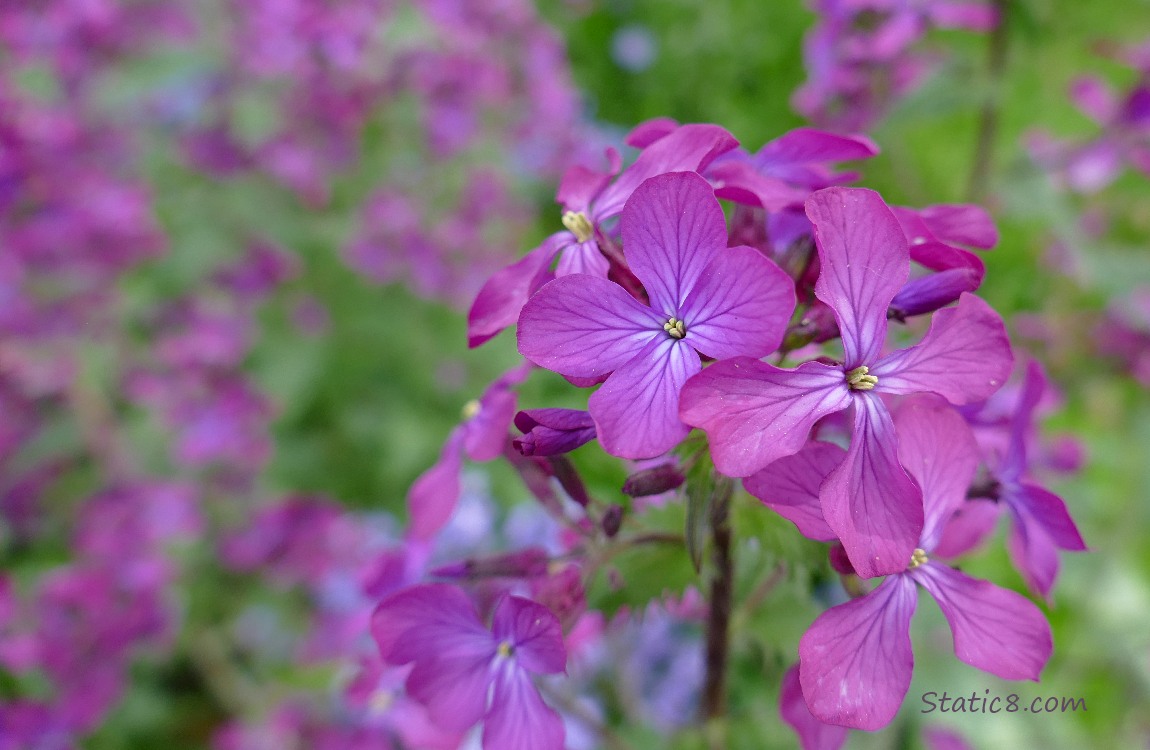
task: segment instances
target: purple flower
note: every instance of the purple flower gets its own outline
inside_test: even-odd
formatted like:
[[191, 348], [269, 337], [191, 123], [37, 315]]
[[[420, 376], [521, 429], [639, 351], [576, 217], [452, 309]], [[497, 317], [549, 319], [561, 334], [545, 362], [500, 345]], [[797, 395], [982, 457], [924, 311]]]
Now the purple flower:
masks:
[[518, 326], [519, 351], [531, 361], [572, 378], [607, 380], [588, 402], [604, 450], [627, 459], [652, 457], [668, 451], [690, 431], [678, 418], [678, 393], [688, 378], [701, 370], [700, 354], [717, 358], [741, 355], [764, 356], [778, 347], [795, 301], [790, 278], [756, 250], [743, 246], [728, 248], [725, 218], [709, 184], [695, 173], [674, 173], [648, 179], [637, 189], [622, 214], [622, 231], [627, 262], [650, 296], [650, 306], [644, 306], [611, 281], [580, 273], [551, 281], [525, 305]]
[[437, 533], [449, 519], [454, 510], [460, 495], [460, 473], [464, 455], [476, 462], [490, 461], [502, 454], [507, 441], [509, 426], [515, 413], [516, 397], [511, 388], [525, 380], [532, 367], [525, 363], [508, 371], [488, 387], [480, 399], [468, 403], [464, 408], [464, 421], [451, 432], [444, 445], [438, 460], [417, 479], [408, 492], [407, 503], [411, 518], [409, 533], [412, 538], [425, 540]]
[[[978, 464], [977, 446], [963, 418], [936, 396], [919, 395], [905, 401], [894, 418], [900, 436], [898, 456], [922, 488], [925, 505], [925, 526], [908, 564], [865, 596], [827, 610], [817, 619], [800, 641], [800, 683], [811, 713], [821, 721], [868, 730], [880, 729], [895, 716], [909, 686], [914, 665], [908, 628], [917, 602], [915, 583], [923, 587], [936, 599], [952, 629], [958, 659], [1005, 679], [1037, 679], [1053, 648], [1050, 628], [1038, 607], [1018, 594], [969, 577], [929, 558], [948, 518], [961, 505]], [[809, 495], [808, 506], [818, 508], [817, 500]]]
[[682, 126], [648, 146], [635, 162], [610, 183], [610, 174], [597, 173], [582, 167], [573, 167], [562, 180], [556, 199], [564, 206], [563, 223], [566, 229], [547, 238], [542, 245], [492, 276], [480, 291], [469, 313], [468, 324], [469, 347], [479, 346], [516, 321], [524, 304], [551, 276], [550, 267], [556, 257], [560, 257], [554, 276], [561, 277], [575, 272], [607, 277], [609, 263], [598, 247], [602, 223], [618, 215], [633, 192], [647, 178], [673, 171], [703, 169], [718, 155], [737, 146], [737, 142], [726, 130], [714, 125], [692, 124]]
[[716, 468], [730, 476], [749, 476], [777, 459], [797, 452], [806, 442], [811, 427], [823, 417], [854, 406], [854, 434], [845, 460], [829, 475], [820, 492], [824, 517], [842, 542], [856, 570], [862, 578], [902, 571], [922, 528], [921, 493], [897, 461], [895, 430], [881, 396], [933, 392], [958, 405], [984, 399], [1000, 387], [1010, 370], [1012, 354], [1002, 321], [984, 301], [964, 293], [957, 307], [939, 311], [921, 344], [882, 356], [889, 304], [907, 279], [910, 256], [901, 226], [876, 192], [862, 189], [831, 188], [816, 193], [807, 201], [807, 213], [814, 225], [821, 270], [815, 289], [817, 297], [833, 309], [842, 337], [845, 356], [841, 366], [810, 361], [787, 371], [744, 356], [715, 364], [694, 378], [683, 389], [680, 414], [684, 422], [707, 431]]
[[443, 583], [406, 588], [383, 601], [375, 610], [371, 629], [384, 661], [393, 665], [414, 664], [405, 684], [409, 695], [426, 706], [431, 720], [449, 731], [463, 731], [484, 720], [483, 743], [484, 750], [562, 750], [565, 733], [562, 718], [544, 703], [530, 675], [564, 673], [567, 655], [559, 622], [545, 607], [520, 597], [504, 596], [496, 606], [490, 631], [482, 624], [474, 607], [463, 591]]
[[994, 526], [1003, 508], [1008, 510], [1013, 521], [1007, 544], [1013, 562], [1031, 589], [1044, 596], [1049, 595], [1059, 569], [1058, 550], [1083, 551], [1087, 548], [1062, 498], [1029, 480], [1027, 440], [1033, 425], [1035, 411], [1047, 387], [1046, 379], [1037, 363], [1031, 362], [1027, 368], [1022, 390], [1009, 421], [1009, 436], [1005, 449], [991, 459], [991, 476], [994, 482], [991, 492], [996, 503], [976, 499], [963, 505], [957, 522], [940, 544], [946, 555], [960, 554], [979, 542]]

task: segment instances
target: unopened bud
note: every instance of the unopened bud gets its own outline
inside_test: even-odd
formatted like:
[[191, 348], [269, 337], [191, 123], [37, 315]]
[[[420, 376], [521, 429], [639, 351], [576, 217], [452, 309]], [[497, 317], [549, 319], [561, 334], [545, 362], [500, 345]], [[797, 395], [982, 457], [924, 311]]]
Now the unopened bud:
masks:
[[642, 470], [631, 475], [626, 479], [621, 491], [628, 496], [635, 497], [655, 495], [675, 489], [684, 483], [685, 477], [672, 462], [655, 467]]
[[620, 531], [624, 513], [624, 509], [619, 504], [613, 504], [607, 508], [600, 522], [601, 527], [608, 538], [614, 537]]

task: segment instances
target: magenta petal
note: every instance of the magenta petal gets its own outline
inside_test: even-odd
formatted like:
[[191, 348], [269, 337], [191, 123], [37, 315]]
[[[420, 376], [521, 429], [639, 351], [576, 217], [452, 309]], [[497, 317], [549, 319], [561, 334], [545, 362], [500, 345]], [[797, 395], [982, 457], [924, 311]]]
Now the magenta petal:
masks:
[[955, 654], [964, 662], [1008, 680], [1028, 679], [1037, 681], [1052, 652], [1052, 637], [1050, 628], [1041, 610], [1025, 597], [982, 580], [976, 580], [944, 565], [929, 562], [911, 571], [910, 575], [934, 596], [950, 625], [954, 636]]
[[934, 312], [958, 300], [962, 294], [976, 291], [982, 283], [982, 273], [969, 268], [954, 268], [910, 280], [900, 291], [891, 302], [890, 308], [894, 315], [903, 318]]
[[416, 539], [426, 540], [435, 535], [449, 519], [454, 510], [460, 496], [460, 473], [462, 464], [463, 428], [456, 428], [449, 436], [436, 463], [417, 478], [408, 492], [407, 503], [410, 521], [409, 534]]
[[1057, 547], [1037, 523], [1025, 515], [1015, 512], [1014, 520], [1007, 537], [1007, 549], [1015, 567], [1023, 577], [1030, 589], [1044, 597], [1048, 597], [1058, 573], [1060, 566]]
[[706, 177], [714, 187], [714, 193], [717, 197], [752, 206], [758, 205], [768, 212], [773, 212], [795, 205], [801, 205], [807, 196], [807, 191], [799, 190], [776, 178], [763, 175], [750, 164], [743, 161], [729, 160], [712, 165], [706, 172]]
[[657, 117], [640, 123], [625, 136], [624, 143], [629, 146], [636, 148], [643, 149], [676, 130], [680, 126], [677, 121], [668, 117]]
[[923, 494], [924, 525], [919, 546], [930, 551], [940, 536], [943, 528], [954, 512], [966, 503], [966, 494], [980, 461], [977, 445], [972, 431], [963, 417], [939, 397], [929, 394], [921, 394], [909, 398], [901, 404], [893, 419], [897, 432], [899, 461], [917, 482]]
[[462, 640], [485, 638], [490, 642], [490, 635], [480, 622], [473, 604], [461, 590], [449, 584], [424, 584], [410, 587], [391, 594], [377, 606], [372, 616], [371, 631], [384, 661], [393, 665], [400, 665], [435, 653], [423, 654], [412, 650], [407, 634], [429, 626], [442, 626], [452, 630]]
[[770, 167], [783, 165], [836, 162], [870, 158], [879, 153], [879, 149], [869, 138], [859, 135], [847, 136], [809, 128], [797, 128], [765, 144], [755, 156], [755, 162], [765, 167], [769, 173]]
[[563, 750], [565, 741], [565, 727], [559, 714], [544, 703], [527, 673], [510, 663], [501, 666], [496, 676], [491, 708], [485, 720], [482, 742], [483, 750]]
[[971, 204], [940, 204], [923, 208], [918, 213], [935, 237], [947, 243], [954, 243], [984, 249], [991, 249], [998, 243], [999, 237], [997, 229], [988, 212], [980, 206]]
[[877, 396], [859, 396], [854, 399], [855, 409], [854, 428], [846, 459], [828, 477], [821, 489], [820, 496], [826, 521], [835, 530], [859, 576], [865, 578], [895, 573], [905, 570], [920, 539], [924, 521], [921, 491], [899, 463], [895, 428], [886, 407]]
[[897, 713], [910, 684], [914, 664], [909, 629], [917, 601], [917, 590], [905, 574], [888, 577], [877, 589], [863, 597], [829, 609], [817, 618], [800, 641], [800, 680], [803, 694], [813, 715], [823, 722], [873, 731], [886, 726]]
[[876, 192], [864, 189], [835, 187], [819, 191], [806, 200], [806, 213], [814, 225], [821, 270], [816, 286], [816, 295], [835, 310], [842, 335], [847, 369], [872, 364], [880, 356], [887, 329], [887, 308], [909, 276], [909, 252], [903, 231], [894, 215]]
[[583, 274], [575, 274], [551, 281], [529, 301], [522, 311], [517, 334], [519, 350], [526, 358], [541, 366], [571, 377], [595, 377], [615, 370], [634, 357], [649, 342], [657, 338], [669, 340], [663, 328], [666, 318], [636, 301], [618, 285], [607, 280]]
[[516, 322], [521, 310], [531, 295], [546, 282], [550, 274], [550, 265], [563, 246], [570, 242], [571, 234], [565, 231], [551, 236], [541, 245], [517, 261], [497, 272], [484, 283], [471, 307], [468, 317], [468, 333], [469, 347], [476, 348]]
[[719, 155], [737, 147], [738, 143], [729, 132], [719, 126], [707, 124], [689, 124], [681, 126], [664, 136], [657, 139], [641, 153], [634, 163], [621, 174], [614, 184], [607, 187], [595, 202], [593, 219], [598, 222], [619, 214], [634, 191], [648, 178], [670, 172], [681, 171], [701, 171]]
[[1000, 480], [1009, 481], [1017, 481], [1025, 474], [1028, 468], [1026, 445], [1034, 420], [1034, 413], [1047, 387], [1047, 379], [1040, 364], [1032, 360], [1027, 365], [1020, 396], [1011, 416], [1009, 439], [1007, 450], [998, 467], [997, 474]]
[[530, 373], [532, 366], [528, 363], [523, 363], [504, 374], [485, 390], [479, 401], [479, 412], [464, 424], [464, 452], [471, 460], [479, 462], [490, 461], [502, 454], [507, 441], [508, 430], [516, 410], [516, 395], [510, 388], [523, 382]]
[[603, 449], [614, 456], [635, 459], [656, 457], [670, 450], [688, 434], [689, 428], [679, 419], [679, 394], [686, 381], [701, 370], [701, 361], [696, 351], [684, 342], [662, 335], [650, 343], [632, 360], [616, 370], [589, 400], [589, 410], [596, 423], [598, 437]]
[[977, 499], [971, 499], [966, 502], [943, 524], [939, 538], [932, 546], [931, 551], [933, 555], [945, 558], [951, 558], [964, 554], [979, 545], [993, 530], [1005, 506], [996, 501]]
[[983, 400], [1000, 388], [1008, 376], [1013, 364], [1013, 357], [1008, 337], [1002, 320], [987, 303], [974, 295], [963, 294], [957, 307], [940, 310], [933, 317], [929, 331], [918, 345], [891, 353], [870, 368], [870, 374], [878, 377], [877, 392], [903, 395], [920, 392], [932, 392], [941, 395], [953, 404], [960, 405]]
[[487, 709], [487, 696], [491, 682], [491, 663], [493, 652], [484, 653], [476, 651], [466, 654], [461, 653], [462, 649], [455, 647], [450, 657], [434, 658], [417, 661], [406, 682], [406, 688], [409, 695], [426, 707], [429, 717], [449, 731], [462, 731], [472, 726], [482, 718]]
[[979, 2], [967, 2], [960, 0], [935, 0], [925, 7], [932, 23], [938, 27], [946, 29], [950, 28], [984, 32], [993, 30], [999, 22], [999, 14], [995, 6]]
[[582, 273], [603, 278], [607, 278], [610, 267], [610, 263], [600, 250], [597, 239], [593, 238], [583, 243], [573, 243], [565, 248], [555, 269], [555, 276], [560, 277], [578, 273]]
[[534, 673], [552, 674], [564, 672], [567, 658], [561, 625], [550, 609], [533, 601], [515, 596], [505, 596], [498, 605], [493, 616], [493, 633], [497, 641], [510, 643], [515, 662], [524, 669]]
[[704, 268], [727, 248], [727, 230], [724, 214], [708, 182], [695, 173], [677, 172], [651, 178], [637, 188], [624, 209], [621, 220], [625, 256], [629, 265], [648, 293], [652, 308], [669, 316], [678, 315], [688, 294], [695, 286]]
[[851, 398], [841, 369], [816, 362], [804, 363], [794, 370], [783, 370], [751, 358], [740, 357], [715, 363], [690, 380], [683, 389], [680, 401], [680, 416], [685, 423], [705, 430], [709, 437], [711, 454], [719, 471], [729, 476], [749, 476], [778, 459], [797, 452], [806, 444], [811, 427], [821, 418], [850, 406]]
[[847, 739], [848, 732], [846, 728], [821, 722], [811, 714], [802, 693], [799, 677], [799, 667], [795, 665], [788, 669], [784, 675], [781, 687], [779, 710], [781, 718], [794, 729], [799, 738], [802, 750], [838, 750]]
[[610, 181], [613, 175], [609, 173], [598, 172], [576, 164], [564, 174], [556, 195], [556, 201], [562, 205], [565, 210], [577, 212], [587, 212], [593, 200], [606, 186]]
[[795, 524], [803, 536], [820, 541], [832, 541], [839, 538], [824, 519], [819, 494], [821, 483], [844, 459], [846, 452], [838, 446], [828, 443], [812, 441], [796, 454], [779, 459], [760, 471], [744, 479], [744, 487], [749, 493], [758, 498], [768, 507]]
[[1023, 512], [1039, 526], [1059, 548], [1072, 551], [1082, 551], [1088, 549], [1080, 534], [1061, 497], [1037, 485], [1024, 483], [1019, 486], [1019, 491], [1011, 494], [1008, 501], [1012, 507]]
[[689, 290], [681, 314], [687, 325], [687, 342], [703, 354], [718, 359], [740, 356], [761, 357], [773, 352], [781, 342], [795, 305], [794, 285], [790, 277], [760, 252], [747, 246], [737, 246], [726, 250], [703, 269], [694, 288]]

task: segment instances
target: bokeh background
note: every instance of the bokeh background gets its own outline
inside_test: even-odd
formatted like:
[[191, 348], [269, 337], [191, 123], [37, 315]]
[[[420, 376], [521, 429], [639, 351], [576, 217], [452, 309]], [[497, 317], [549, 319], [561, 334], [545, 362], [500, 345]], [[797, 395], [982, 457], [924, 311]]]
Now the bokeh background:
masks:
[[[1150, 4], [1143, 0], [1004, 0], [997, 30], [924, 29], [900, 60], [874, 62], [868, 96], [837, 111], [811, 111], [795, 93], [820, 72], [811, 30], [844, 12], [838, 3], [791, 0], [412, 0], [30, 0], [0, 4], [0, 749], [385, 747], [357, 723], [365, 699], [354, 691], [381, 558], [401, 535], [406, 489], [434, 461], [466, 402], [518, 360], [511, 333], [469, 352], [465, 312], [484, 278], [558, 229], [557, 179], [572, 163], [594, 164], [638, 122], [657, 116], [726, 126], [748, 149], [807, 124], [864, 131], [883, 151], [858, 170], [893, 205], [981, 201], [1001, 229], [981, 293], [1004, 317], [1018, 349], [1043, 362], [1057, 391], [1044, 406], [1045, 483], [1065, 498], [1092, 551], [1068, 556], [1047, 610], [1056, 650], [1040, 684], [1007, 684], [955, 661], [940, 613], [923, 600], [914, 633], [919, 665], [902, 716], [880, 735], [851, 737], [851, 748], [919, 748], [931, 726], [955, 729], [974, 747], [1150, 747], [1150, 104]], [[818, 607], [800, 570], [821, 566], [821, 552], [742, 495], [736, 505], [738, 591], [748, 593], [782, 570], [757, 607], [737, 617], [729, 742], [738, 749], [797, 746], [776, 710], [780, 677]], [[699, 628], [650, 616], [652, 651], [618, 674], [587, 676], [564, 710], [608, 728], [615, 747], [699, 747], [690, 723]], [[453, 551], [492, 550], [534, 538], [529, 495], [510, 468], [496, 463], [468, 467]], [[659, 558], [620, 560], [629, 590], [592, 589], [590, 602], [613, 612], [698, 583], [687, 561]], [[923, 692], [1086, 698], [1086, 711], [1037, 715], [919, 714]], [[572, 456], [594, 494], [615, 499], [627, 470], [590, 445]], [[582, 406], [585, 396], [538, 372], [521, 389], [520, 406]], [[1022, 592], [1026, 588], [998, 542], [964, 563], [964, 570]], [[926, 8], [929, 0], [890, 0], [853, 22], [878, 24], [893, 7]], [[681, 506], [650, 510], [667, 529], [682, 528]], [[602, 742], [569, 731], [573, 749]], [[1118, 104], [1107, 110], [1102, 81]]]

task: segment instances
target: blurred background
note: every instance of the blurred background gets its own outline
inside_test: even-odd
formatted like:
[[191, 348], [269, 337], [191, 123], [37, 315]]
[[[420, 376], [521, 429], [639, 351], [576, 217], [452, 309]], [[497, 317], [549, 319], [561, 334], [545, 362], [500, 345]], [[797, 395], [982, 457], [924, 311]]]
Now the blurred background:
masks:
[[[1045, 609], [1055, 632], [1055, 652], [1040, 684], [1007, 684], [954, 660], [939, 611], [924, 602], [914, 630], [918, 667], [902, 716], [882, 734], [852, 737], [850, 748], [925, 748], [924, 731], [949, 727], [975, 747], [1150, 747], [1150, 92], [1150, 4], [1146, 0], [949, 2], [934, 0], [340, 0], [0, 0], [0, 749], [390, 748], [380, 688], [363, 689], [365, 626], [402, 532], [407, 488], [437, 457], [463, 406], [518, 360], [512, 333], [469, 352], [465, 313], [484, 279], [559, 229], [556, 182], [571, 164], [604, 165], [603, 153], [645, 118], [719, 123], [751, 150], [799, 125], [868, 134], [882, 151], [857, 169], [893, 205], [977, 202], [989, 208], [1002, 234], [980, 293], [1004, 316], [1018, 350], [1044, 363], [1053, 387], [1042, 407], [1042, 482], [1065, 499], [1092, 551], [1062, 557], [1063, 572]], [[617, 676], [588, 667], [564, 704], [570, 747], [699, 747], [691, 722], [700, 631], [662, 610], [647, 617], [649, 650]], [[780, 677], [818, 606], [804, 577], [788, 574], [742, 622], [734, 646], [731, 747], [796, 747], [776, 712]], [[463, 500], [443, 558], [537, 541], [541, 526], [514, 471], [495, 462], [465, 468]], [[743, 497], [736, 511], [740, 586], [749, 591], [785, 558], [814, 567], [823, 554]], [[917, 695], [983, 692], [1085, 698], [1087, 709], [1063, 714], [921, 714]], [[667, 588], [688, 605], [695, 575], [687, 562], [621, 560], [631, 593], [588, 592], [592, 606], [641, 608]], [[590, 445], [573, 456], [593, 493], [615, 498], [627, 470]], [[520, 407], [584, 406], [560, 378], [536, 372], [520, 390]], [[963, 563], [965, 571], [1022, 592], [1026, 589], [999, 542]], [[670, 528], [682, 527], [674, 503], [651, 511]]]

